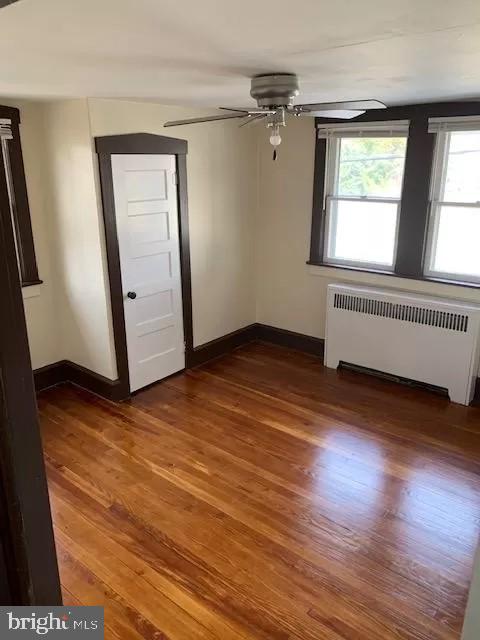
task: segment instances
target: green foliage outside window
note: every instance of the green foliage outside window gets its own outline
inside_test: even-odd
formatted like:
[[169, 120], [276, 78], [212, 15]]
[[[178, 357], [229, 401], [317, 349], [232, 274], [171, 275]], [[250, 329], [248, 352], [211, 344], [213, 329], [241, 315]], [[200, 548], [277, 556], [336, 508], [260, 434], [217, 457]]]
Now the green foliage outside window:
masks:
[[406, 138], [381, 137], [375, 138], [363, 137], [365, 138], [341, 138], [338, 183], [338, 196], [369, 196], [373, 197], [400, 198], [406, 149]]

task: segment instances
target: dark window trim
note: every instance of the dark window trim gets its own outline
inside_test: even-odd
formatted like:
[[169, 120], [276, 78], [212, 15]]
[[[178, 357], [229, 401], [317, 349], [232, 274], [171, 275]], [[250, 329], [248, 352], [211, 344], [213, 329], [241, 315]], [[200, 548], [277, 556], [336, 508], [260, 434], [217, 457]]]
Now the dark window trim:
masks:
[[0, 307], [0, 507], [2, 514], [0, 525], [1, 546], [5, 552], [5, 561], [8, 578], [11, 605], [61, 605], [62, 601], [39, 426], [24, 311], [6, 181], [4, 172], [0, 172], [0, 289], [2, 293], [2, 302]]
[[[15, 203], [14, 220], [17, 251], [22, 287], [37, 285], [42, 283], [39, 277], [34, 244], [23, 159], [20, 135], [20, 114], [19, 109], [0, 105], [0, 118], [7, 118], [11, 120], [13, 139], [7, 142], [10, 167]], [[1, 165], [3, 174], [4, 173], [2, 160]]]
[[193, 326], [188, 212], [186, 157], [188, 149], [186, 140], [145, 133], [137, 133], [99, 137], [95, 138], [95, 146], [99, 162], [100, 179], [106, 239], [106, 246], [114, 339], [121, 398], [127, 398], [130, 393], [122, 282], [121, 277], [119, 249], [116, 223], [111, 158], [111, 154], [156, 154], [175, 155], [178, 186], [178, 207], [180, 254], [186, 368], [192, 366], [193, 358]]
[[[443, 117], [480, 115], [480, 101], [464, 102], [431, 103], [392, 107], [386, 109], [367, 112], [355, 119], [355, 123], [368, 122], [386, 122], [394, 120], [410, 120], [410, 125], [407, 146], [400, 213], [396, 259], [393, 271], [360, 268], [346, 265], [332, 264], [324, 260], [324, 235], [326, 219], [324, 207], [326, 159], [326, 140], [316, 138], [310, 254], [307, 264], [349, 271], [363, 272], [480, 289], [480, 284], [451, 279], [434, 278], [423, 275], [428, 225], [430, 190], [433, 167], [435, 140], [435, 134], [428, 133], [428, 119], [434, 117]], [[315, 118], [315, 124], [345, 123], [344, 120], [321, 118]]]

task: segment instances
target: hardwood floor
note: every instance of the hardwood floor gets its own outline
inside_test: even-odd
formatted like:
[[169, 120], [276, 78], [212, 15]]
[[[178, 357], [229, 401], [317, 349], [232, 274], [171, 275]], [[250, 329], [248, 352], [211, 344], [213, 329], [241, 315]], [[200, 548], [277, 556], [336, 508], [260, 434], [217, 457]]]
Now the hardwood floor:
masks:
[[409, 389], [358, 374], [325, 370], [317, 358], [271, 345], [253, 344], [202, 367], [173, 377], [136, 395], [129, 403], [115, 405], [69, 385], [40, 393], [39, 404], [62, 584], [66, 604], [105, 604], [106, 638], [207, 639], [397, 640], [458, 640], [480, 525], [480, 409], [461, 407], [425, 391]]

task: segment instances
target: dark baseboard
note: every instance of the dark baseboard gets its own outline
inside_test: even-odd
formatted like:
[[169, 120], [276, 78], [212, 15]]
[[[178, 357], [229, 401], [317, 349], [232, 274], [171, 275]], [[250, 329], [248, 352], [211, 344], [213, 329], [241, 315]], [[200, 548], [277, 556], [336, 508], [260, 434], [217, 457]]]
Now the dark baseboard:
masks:
[[196, 367], [208, 361], [221, 356], [235, 349], [256, 339], [256, 324], [252, 324], [211, 341], [193, 349], [191, 353], [187, 355], [187, 368]]
[[86, 368], [71, 362], [67, 362], [67, 380], [98, 395], [113, 401], [120, 401], [126, 399], [129, 395], [129, 390], [123, 390], [120, 380], [111, 380]]
[[473, 399], [471, 404], [473, 405], [480, 406], [480, 378], [478, 377], [477, 377], [475, 390]]
[[[324, 340], [261, 324], [252, 324], [199, 346], [187, 354], [187, 368], [195, 367], [221, 356], [241, 346], [257, 340], [276, 344], [319, 356], [323, 356], [323, 350]], [[63, 360], [34, 370], [34, 379], [37, 392], [52, 386], [68, 382], [75, 384], [105, 398], [115, 401], [120, 401], [129, 397], [129, 389], [123, 388], [119, 379], [113, 381], [82, 366], [67, 360]]]
[[[323, 358], [324, 348], [324, 340], [322, 339], [262, 324], [252, 324], [195, 348], [187, 357], [187, 368], [195, 367], [226, 354], [237, 348], [254, 341], [261, 341], [275, 344], [317, 356]], [[67, 382], [73, 383], [107, 399], [118, 402], [129, 397], [129, 389], [123, 389], [119, 380], [111, 380], [69, 361], [60, 361], [33, 371], [36, 391]], [[476, 388], [472, 404], [480, 406], [480, 378], [477, 378]]]
[[187, 368], [198, 366], [223, 355], [241, 346], [254, 341], [261, 341], [268, 342], [322, 357], [324, 350], [324, 340], [298, 333], [261, 324], [255, 323], [209, 342], [194, 349], [187, 359]]
[[128, 397], [129, 393], [122, 388], [119, 380], [111, 380], [82, 366], [66, 360], [64, 360], [40, 368], [33, 371], [35, 386], [37, 392], [52, 386], [68, 382], [75, 384], [100, 396], [113, 401], [120, 401]]
[[50, 387], [63, 383], [67, 380], [67, 361], [60, 361], [55, 363], [44, 366], [33, 371], [35, 387], [37, 392]]
[[256, 324], [256, 339], [261, 341], [273, 343], [279, 345], [321, 357], [323, 357], [324, 351], [324, 339], [310, 336], [283, 329], [261, 324]]

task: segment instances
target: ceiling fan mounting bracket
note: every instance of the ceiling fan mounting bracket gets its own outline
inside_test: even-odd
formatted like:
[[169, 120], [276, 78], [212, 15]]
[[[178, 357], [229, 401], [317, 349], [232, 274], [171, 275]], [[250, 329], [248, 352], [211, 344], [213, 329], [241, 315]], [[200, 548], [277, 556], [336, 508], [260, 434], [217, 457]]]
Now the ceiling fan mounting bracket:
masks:
[[284, 106], [293, 106], [295, 98], [299, 93], [299, 87], [297, 75], [288, 73], [279, 73], [277, 74], [264, 74], [252, 77], [251, 86], [250, 96], [256, 100], [259, 107], [268, 107], [272, 108]]

